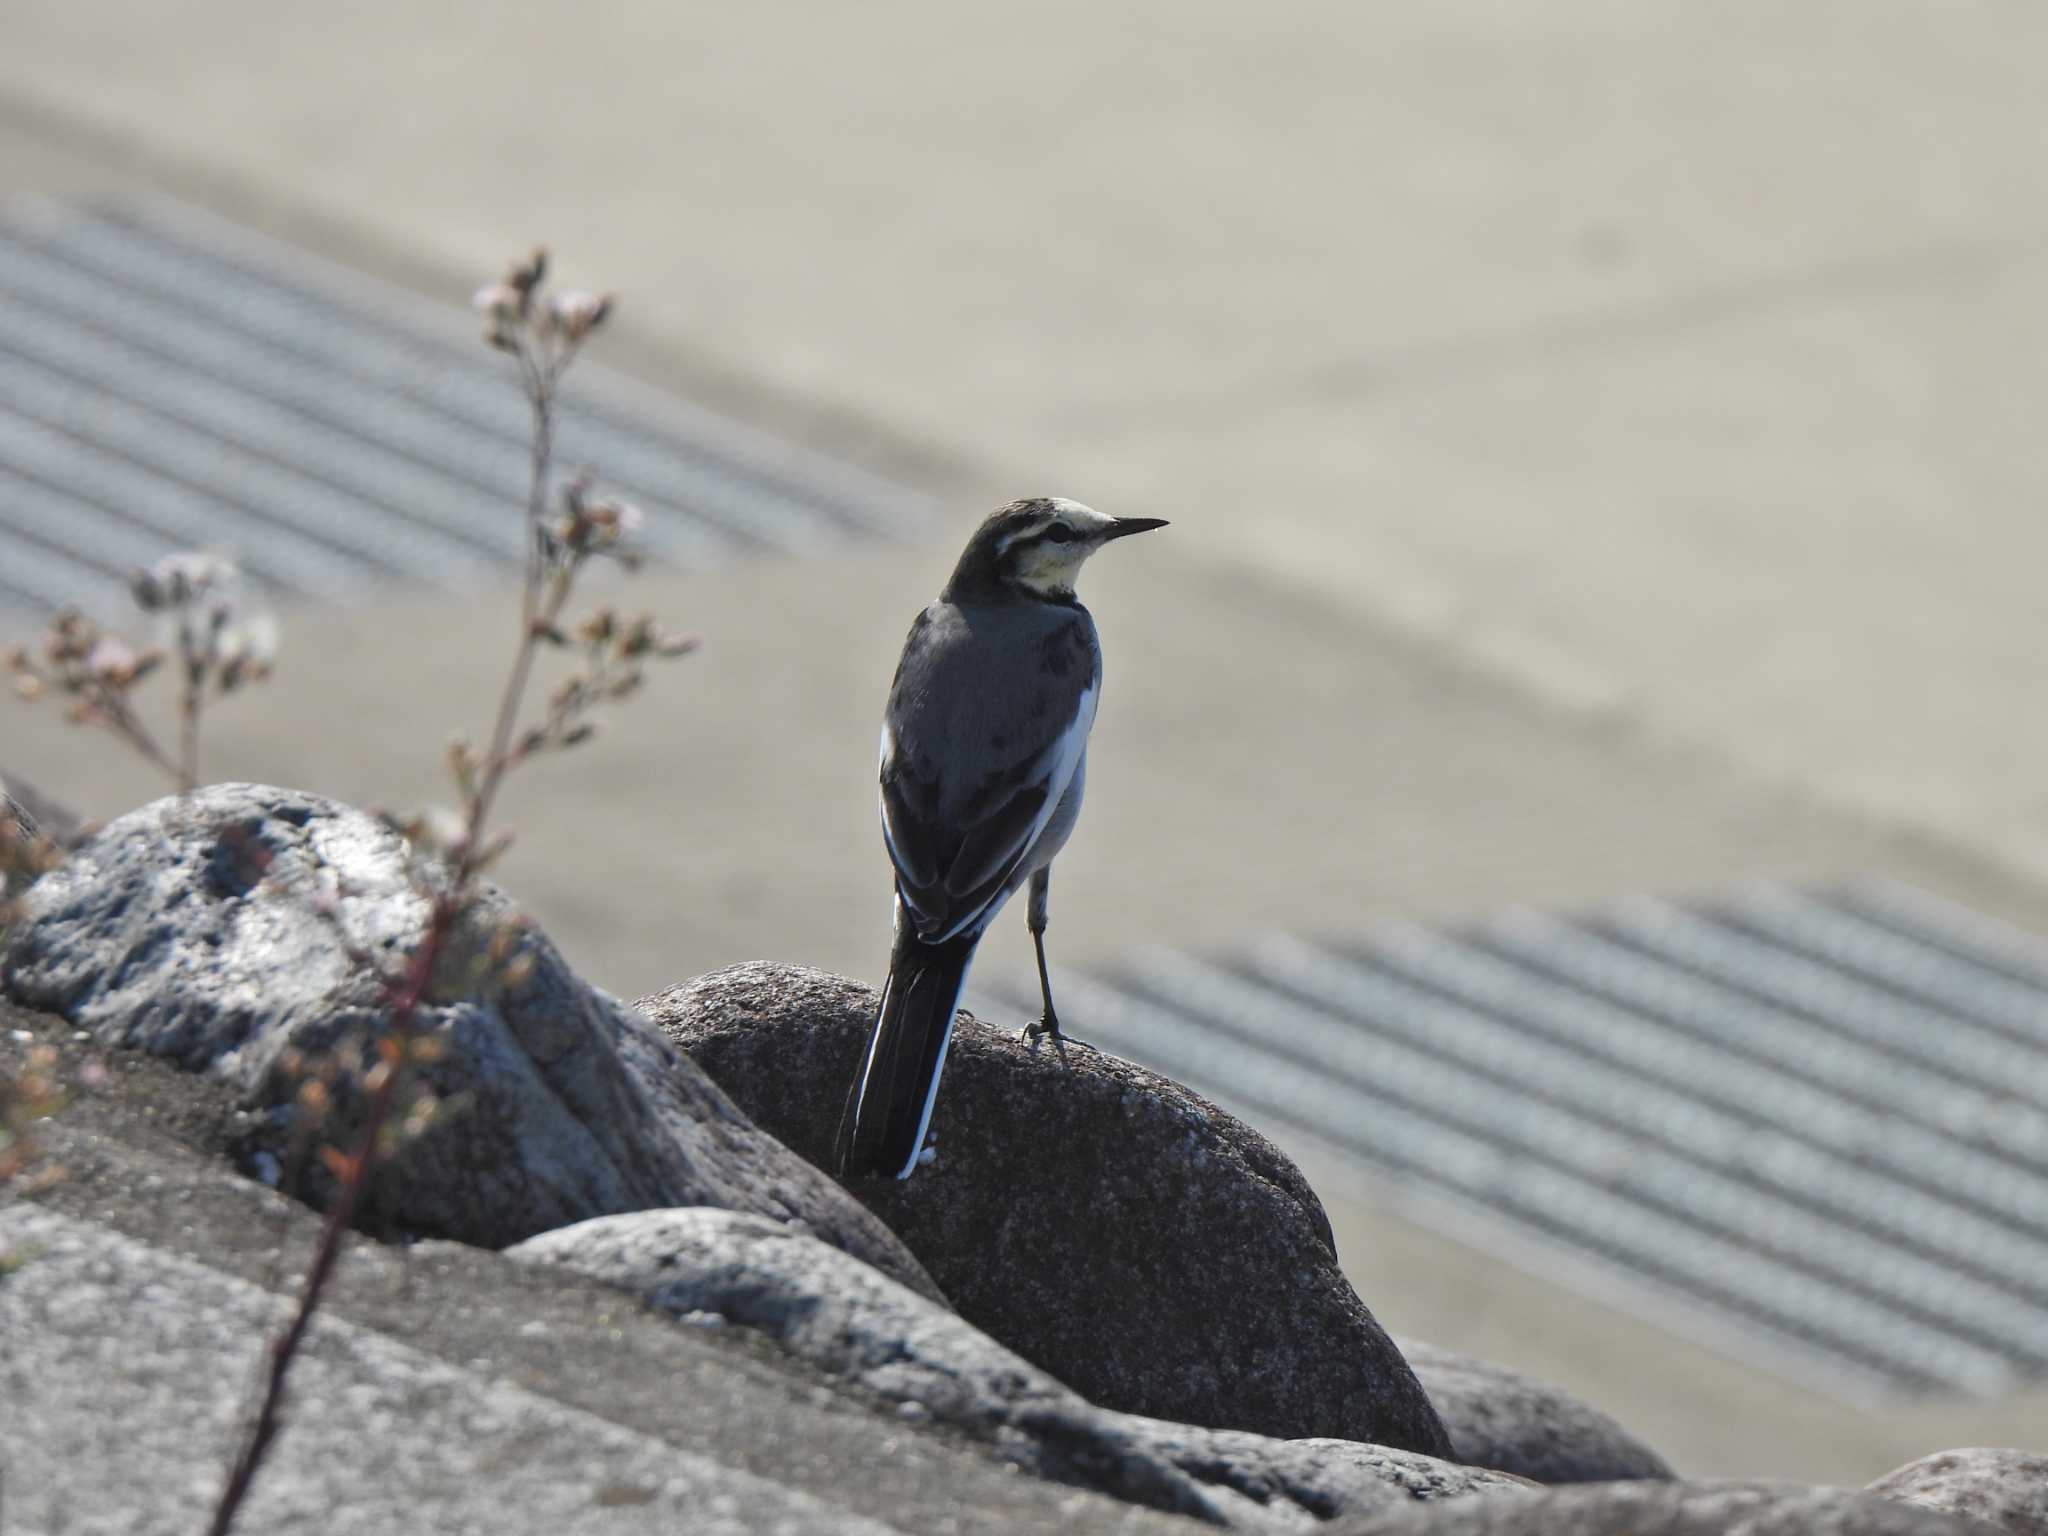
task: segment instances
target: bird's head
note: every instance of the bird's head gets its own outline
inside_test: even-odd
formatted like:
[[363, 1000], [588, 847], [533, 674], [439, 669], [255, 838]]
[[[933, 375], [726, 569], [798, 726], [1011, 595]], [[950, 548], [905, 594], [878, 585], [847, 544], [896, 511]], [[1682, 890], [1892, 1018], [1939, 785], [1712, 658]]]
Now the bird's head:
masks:
[[970, 541], [947, 589], [955, 599], [1007, 591], [1052, 601], [1071, 601], [1078, 572], [1089, 556], [1114, 539], [1167, 525], [1164, 519], [1109, 517], [1075, 501], [1056, 497], [1019, 499], [987, 517]]

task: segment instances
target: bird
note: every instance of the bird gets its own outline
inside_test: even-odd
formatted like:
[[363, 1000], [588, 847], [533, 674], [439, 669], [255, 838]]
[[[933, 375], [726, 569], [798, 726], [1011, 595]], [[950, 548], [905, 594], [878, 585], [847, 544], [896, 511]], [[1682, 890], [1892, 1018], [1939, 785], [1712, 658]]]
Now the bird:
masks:
[[1167, 525], [1163, 518], [1111, 517], [1064, 497], [1033, 497], [1012, 502], [986, 517], [973, 534], [938, 599], [915, 617], [889, 692], [880, 739], [880, 820], [894, 879], [893, 941], [887, 977], [842, 1119], [835, 1153], [839, 1175], [911, 1177], [924, 1148], [961, 990], [980, 940], [1011, 894], [1029, 885], [1027, 924], [1035, 951], [1044, 1012], [1024, 1036], [1065, 1042], [1051, 994], [1044, 946], [1050, 866], [1074, 830], [1083, 797], [1087, 747], [1101, 687], [1101, 654], [1093, 618], [1074, 593], [1077, 574], [1091, 555], [1112, 541]]

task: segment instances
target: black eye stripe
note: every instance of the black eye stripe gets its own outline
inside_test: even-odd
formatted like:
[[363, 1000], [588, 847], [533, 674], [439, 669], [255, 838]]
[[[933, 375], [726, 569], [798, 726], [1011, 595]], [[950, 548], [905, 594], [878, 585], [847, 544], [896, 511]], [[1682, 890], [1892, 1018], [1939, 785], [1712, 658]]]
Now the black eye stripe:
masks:
[[1045, 531], [1043, 537], [1050, 542], [1063, 544], [1069, 542], [1073, 536], [1072, 532], [1066, 525], [1056, 523], [1049, 526]]

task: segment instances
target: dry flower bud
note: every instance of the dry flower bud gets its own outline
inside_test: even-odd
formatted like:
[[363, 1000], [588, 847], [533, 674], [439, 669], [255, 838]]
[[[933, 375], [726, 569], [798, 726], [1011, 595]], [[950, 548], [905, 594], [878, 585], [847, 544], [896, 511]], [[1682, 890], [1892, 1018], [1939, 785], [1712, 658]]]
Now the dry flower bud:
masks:
[[564, 484], [561, 495], [564, 507], [573, 515], [581, 515], [585, 502], [595, 482], [595, 471], [586, 466]]
[[[545, 248], [536, 246], [525, 262], [514, 266], [508, 273], [506, 281], [525, 299], [529, 299], [533, 292], [545, 278], [548, 264], [548, 254]], [[526, 308], [522, 302], [521, 314]]]
[[589, 513], [592, 520], [605, 535], [607, 544], [617, 544], [637, 536], [645, 521], [644, 513], [634, 504], [608, 499], [591, 506]]
[[484, 313], [496, 325], [518, 320], [522, 311], [523, 297], [521, 290], [508, 281], [480, 287], [473, 296], [473, 305]]
[[100, 637], [87, 658], [86, 664], [89, 671], [102, 681], [119, 686], [133, 680], [142, 660], [140, 654], [124, 641], [110, 635]]
[[549, 301], [547, 313], [552, 324], [572, 343], [579, 342], [607, 318], [612, 305], [610, 296], [600, 296], [577, 290], [569, 290], [554, 295]]

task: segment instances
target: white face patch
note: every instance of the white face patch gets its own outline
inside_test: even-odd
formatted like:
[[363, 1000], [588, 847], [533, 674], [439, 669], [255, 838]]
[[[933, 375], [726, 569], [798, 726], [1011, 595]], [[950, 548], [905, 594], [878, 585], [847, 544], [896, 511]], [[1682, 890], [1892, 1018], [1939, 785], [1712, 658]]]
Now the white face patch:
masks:
[[1076, 501], [1056, 497], [1049, 500], [1055, 512], [1079, 529], [1106, 529], [1114, 520]]
[[[1081, 565], [1100, 545], [1100, 536], [1113, 526], [1116, 520], [1066, 497], [1048, 499], [1054, 515], [1035, 528], [1013, 537], [1008, 547], [1021, 550], [1012, 568], [1016, 581], [1040, 593], [1071, 593]], [[1073, 537], [1063, 544], [1044, 539], [1044, 531], [1056, 521], [1071, 529]]]

